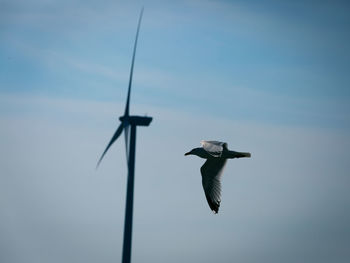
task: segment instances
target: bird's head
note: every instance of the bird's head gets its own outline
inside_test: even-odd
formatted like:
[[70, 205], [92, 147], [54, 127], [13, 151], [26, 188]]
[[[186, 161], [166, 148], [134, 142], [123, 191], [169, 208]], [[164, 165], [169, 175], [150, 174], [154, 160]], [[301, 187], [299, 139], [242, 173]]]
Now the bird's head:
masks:
[[195, 155], [199, 156], [201, 155], [201, 151], [204, 149], [201, 148], [195, 148], [190, 151], [184, 154], [185, 156], [190, 155]]
[[195, 149], [190, 150], [192, 151], [187, 152], [183, 155], [186, 155], [184, 156], [191, 155], [193, 154], [193, 150]]

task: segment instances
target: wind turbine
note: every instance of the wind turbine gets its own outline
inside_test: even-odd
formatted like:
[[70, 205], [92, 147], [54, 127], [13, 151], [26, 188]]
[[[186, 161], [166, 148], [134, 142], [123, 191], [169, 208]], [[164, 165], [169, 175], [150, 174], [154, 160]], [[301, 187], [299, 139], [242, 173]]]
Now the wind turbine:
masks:
[[[152, 121], [152, 117], [148, 117], [129, 115], [130, 93], [132, 84], [133, 70], [137, 44], [139, 31], [143, 13], [143, 8], [142, 8], [139, 19], [138, 24], [134, 46], [129, 79], [128, 91], [125, 110], [124, 115], [118, 119], [122, 122], [117, 129], [99, 160], [97, 164], [97, 168], [101, 161], [108, 150], [112, 144], [116, 141], [124, 130], [125, 138], [126, 152], [128, 169], [127, 190], [126, 199], [126, 203], [124, 227], [123, 252], [122, 257], [122, 263], [129, 263], [131, 259], [132, 235], [133, 211], [133, 198], [134, 186], [135, 158], [136, 136], [136, 126], [149, 126], [150, 122]], [[130, 140], [129, 137], [129, 127], [131, 129]]]

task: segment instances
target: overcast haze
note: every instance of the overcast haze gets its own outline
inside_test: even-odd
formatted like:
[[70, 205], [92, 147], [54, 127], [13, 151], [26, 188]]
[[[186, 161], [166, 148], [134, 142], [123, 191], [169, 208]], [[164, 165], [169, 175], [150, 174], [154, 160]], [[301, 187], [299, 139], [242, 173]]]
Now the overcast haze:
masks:
[[[135, 1], [126, 4], [120, 1], [13, 1], [0, 1], [0, 175], [0, 260], [7, 263], [54, 262], [119, 262], [121, 257], [127, 173], [124, 140], [122, 136], [111, 148], [96, 172], [95, 167], [99, 157], [119, 124], [118, 118], [124, 110], [133, 44], [140, 8], [145, 7], [136, 60], [130, 110], [132, 114], [146, 115], [154, 117], [150, 127], [137, 129], [137, 141], [132, 262], [244, 262], [251, 263], [350, 262], [350, 166], [348, 150], [350, 146], [350, 66], [349, 5], [341, 1], [310, 1], [294, 3], [275, 1]], [[226, 141], [232, 150], [252, 152], [252, 158], [232, 160], [227, 163], [223, 177], [222, 203], [217, 216], [210, 211], [201, 184], [200, 167], [204, 160], [183, 154], [198, 145], [202, 139]]]

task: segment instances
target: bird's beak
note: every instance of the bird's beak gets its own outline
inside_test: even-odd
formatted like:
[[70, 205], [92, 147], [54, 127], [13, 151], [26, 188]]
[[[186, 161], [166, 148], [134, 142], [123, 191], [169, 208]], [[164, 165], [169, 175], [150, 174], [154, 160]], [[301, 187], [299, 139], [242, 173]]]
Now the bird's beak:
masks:
[[184, 154], [185, 156], [190, 155], [190, 152], [188, 152]]

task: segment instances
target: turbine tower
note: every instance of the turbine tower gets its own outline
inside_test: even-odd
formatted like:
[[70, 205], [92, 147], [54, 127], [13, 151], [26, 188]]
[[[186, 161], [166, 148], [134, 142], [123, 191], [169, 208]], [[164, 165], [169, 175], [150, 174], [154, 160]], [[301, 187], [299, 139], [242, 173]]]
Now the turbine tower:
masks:
[[[133, 70], [137, 44], [139, 31], [143, 13], [143, 8], [142, 8], [139, 19], [138, 24], [134, 46], [132, 59], [126, 104], [124, 115], [119, 118], [121, 123], [117, 129], [99, 160], [96, 167], [98, 167], [101, 161], [108, 150], [112, 144], [116, 141], [123, 131], [125, 136], [126, 154], [127, 158], [128, 172], [127, 186], [125, 215], [124, 228], [123, 251], [122, 258], [122, 263], [130, 263], [131, 258], [132, 236], [133, 210], [134, 175], [135, 169], [135, 159], [136, 137], [136, 126], [149, 126], [150, 122], [152, 121], [152, 117], [148, 117], [138, 116], [129, 115], [130, 93], [132, 84]], [[129, 128], [131, 128], [130, 139], [129, 138]]]

